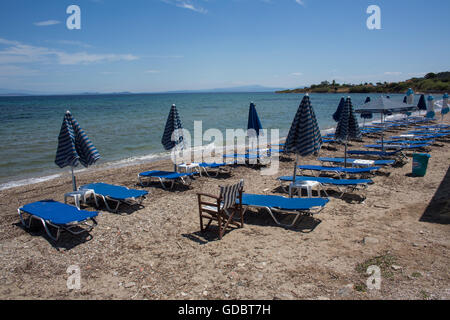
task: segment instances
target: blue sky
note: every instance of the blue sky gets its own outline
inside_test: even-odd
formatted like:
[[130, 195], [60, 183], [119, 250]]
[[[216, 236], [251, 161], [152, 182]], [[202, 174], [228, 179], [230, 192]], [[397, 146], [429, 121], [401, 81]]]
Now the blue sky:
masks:
[[[450, 1], [446, 0], [262, 0], [73, 0], [1, 0], [0, 5], [0, 88], [56, 93], [92, 91], [103, 92], [123, 91], [142, 92], [217, 88], [250, 85], [290, 88], [317, 83], [324, 80], [352, 83], [403, 80], [432, 71], [436, 72], [449, 70]], [[77, 4], [81, 10], [81, 30], [69, 30], [66, 26], [67, 6]], [[378, 5], [381, 10], [381, 30], [369, 30], [366, 26], [367, 15], [366, 10], [369, 5]]]

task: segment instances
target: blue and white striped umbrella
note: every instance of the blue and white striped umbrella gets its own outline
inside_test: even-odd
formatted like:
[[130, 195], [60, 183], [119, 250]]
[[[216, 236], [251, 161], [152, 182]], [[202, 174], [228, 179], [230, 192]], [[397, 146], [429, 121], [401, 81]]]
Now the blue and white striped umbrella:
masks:
[[80, 163], [85, 167], [93, 164], [101, 157], [97, 150], [78, 123], [69, 111], [67, 111], [64, 117], [58, 139], [58, 146], [55, 159], [55, 163], [61, 168], [68, 166], [71, 166], [72, 170], [73, 189], [76, 191], [76, 182], [75, 177], [73, 174], [73, 168]]
[[344, 106], [341, 113], [339, 121], [337, 125], [335, 133], [335, 137], [337, 140], [344, 141], [359, 139], [361, 139], [362, 135], [355, 115], [350, 97], [348, 97], [345, 102]]
[[419, 110], [426, 110], [427, 108], [425, 97], [423, 94], [422, 94], [419, 99], [417, 106]]
[[292, 123], [285, 143], [285, 151], [289, 153], [295, 153], [297, 154], [294, 170], [294, 174], [293, 179], [295, 184], [298, 156], [307, 156], [318, 152], [322, 145], [322, 139], [321, 134], [314, 111], [311, 105], [309, 97], [307, 93], [302, 100]]
[[336, 128], [335, 135], [335, 139], [345, 142], [345, 159], [344, 164], [346, 167], [347, 149], [347, 144], [348, 140], [357, 140], [362, 138], [362, 136], [352, 104], [350, 96], [348, 97], [345, 102], [344, 106], [342, 110], [340, 118]]
[[[256, 133], [256, 136], [259, 136], [259, 131], [262, 130], [262, 126], [256, 110], [255, 105], [252, 101], [250, 104], [249, 110], [248, 123], [248, 127], [247, 125], [248, 132], [255, 133]], [[251, 135], [253, 134], [248, 134]]]
[[[177, 145], [183, 142], [183, 137], [180, 131], [183, 129], [181, 121], [175, 104], [173, 104], [167, 119], [164, 132], [162, 138], [161, 142], [165, 149], [166, 150], [171, 150]], [[173, 138], [172, 136], [175, 131], [175, 135]]]
[[334, 113], [332, 117], [333, 117], [334, 121], [338, 122], [340, 117], [341, 112], [345, 102], [345, 98], [343, 97], [342, 97], [338, 106], [335, 113]]
[[[164, 132], [162, 138], [161, 142], [163, 146], [166, 150], [171, 150], [177, 146], [181, 149], [185, 148], [184, 147], [184, 138], [182, 134], [183, 127], [175, 104], [173, 104], [169, 113], [166, 123]], [[177, 171], [176, 156], [175, 152], [174, 167], [174, 171]]]

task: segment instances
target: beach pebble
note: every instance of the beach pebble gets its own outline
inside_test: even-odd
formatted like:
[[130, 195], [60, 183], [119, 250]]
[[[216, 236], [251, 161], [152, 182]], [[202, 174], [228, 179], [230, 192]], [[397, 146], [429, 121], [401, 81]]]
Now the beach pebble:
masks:
[[364, 237], [363, 241], [365, 245], [366, 244], [378, 244], [379, 242], [380, 241], [376, 238], [370, 237]]
[[403, 267], [396, 265], [392, 265], [392, 267], [391, 265], [392, 269], [397, 270], [403, 269], [401, 268]]
[[125, 284], [124, 287], [126, 288], [130, 288], [136, 285], [136, 283], [134, 282], [129, 282]]

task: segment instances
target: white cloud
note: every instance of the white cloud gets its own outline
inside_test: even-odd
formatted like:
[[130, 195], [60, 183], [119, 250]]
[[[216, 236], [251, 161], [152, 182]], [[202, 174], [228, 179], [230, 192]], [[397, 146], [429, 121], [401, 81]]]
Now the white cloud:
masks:
[[190, 0], [160, 0], [168, 4], [174, 5], [181, 8], [187, 9], [204, 14], [206, 14], [208, 11], [202, 7], [196, 5]]
[[8, 47], [0, 51], [0, 64], [15, 64], [20, 63], [43, 62], [52, 63], [56, 58], [56, 63], [64, 65], [87, 64], [101, 62], [108, 62], [124, 60], [125, 61], [131, 61], [139, 59], [137, 56], [130, 54], [95, 54], [84, 52], [69, 53], [64, 51], [52, 49], [44, 47], [39, 47], [23, 44], [16, 41], [12, 41], [0, 38], [0, 44], [8, 45]]
[[304, 74], [300, 72], [295, 72], [293, 73], [292, 73], [289, 75], [295, 76], [299, 77], [297, 76], [301, 76]]
[[60, 40], [56, 42], [59, 43], [57, 44], [68, 45], [77, 46], [87, 48], [92, 48], [93, 46], [86, 43], [80, 41], [66, 40]]
[[62, 22], [55, 20], [46, 20], [48, 21], [43, 21], [34, 23], [34, 25], [39, 26], [49, 26], [59, 24]]
[[64, 65], [87, 64], [99, 62], [111, 62], [123, 60], [126, 61], [131, 61], [139, 59], [135, 56], [130, 54], [91, 54], [84, 52], [73, 53], [57, 52], [53, 52], [58, 58], [58, 63]]
[[151, 74], [160, 73], [160, 71], [158, 70], [146, 70], [145, 73]]
[[305, 5], [304, 0], [295, 0], [296, 3], [301, 5], [304, 6]]

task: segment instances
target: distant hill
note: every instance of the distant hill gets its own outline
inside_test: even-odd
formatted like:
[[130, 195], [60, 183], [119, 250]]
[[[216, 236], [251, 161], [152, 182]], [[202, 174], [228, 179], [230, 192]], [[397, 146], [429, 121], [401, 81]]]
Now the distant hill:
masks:
[[351, 84], [339, 84], [333, 80], [331, 83], [327, 81], [323, 81], [319, 84], [308, 87], [299, 88], [291, 90], [286, 90], [276, 91], [276, 93], [346, 93], [405, 93], [411, 87], [415, 92], [432, 93], [439, 93], [450, 92], [450, 72], [441, 72], [439, 73], [429, 73], [421, 78], [412, 78], [408, 80], [400, 82], [383, 83], [379, 82], [375, 84], [371, 83]]
[[281, 90], [283, 88], [266, 87], [258, 85], [251, 85], [247, 86], [240, 86], [234, 87], [220, 88], [210, 89], [188, 90], [181, 90], [164, 92], [167, 93], [221, 93], [230, 92], [228, 93], [239, 92], [275, 92], [273, 91]]

